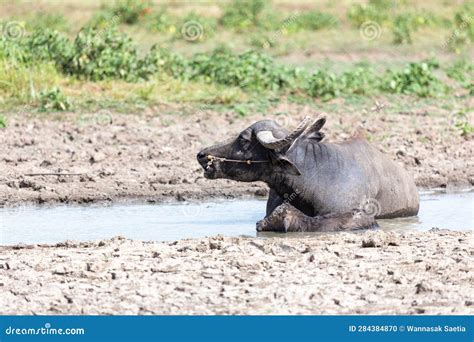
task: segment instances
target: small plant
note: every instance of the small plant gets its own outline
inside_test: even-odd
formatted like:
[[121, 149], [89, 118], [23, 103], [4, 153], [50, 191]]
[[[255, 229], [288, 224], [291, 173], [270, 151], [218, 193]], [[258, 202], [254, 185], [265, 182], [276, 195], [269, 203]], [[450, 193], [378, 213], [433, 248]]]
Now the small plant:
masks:
[[63, 66], [64, 71], [77, 77], [90, 79], [94, 81], [108, 79], [123, 79], [129, 81], [136, 81], [138, 77], [137, 69], [139, 60], [136, 46], [132, 40], [127, 36], [118, 32], [114, 26], [112, 28], [102, 31], [92, 28], [85, 28], [79, 32], [73, 44], [71, 58]]
[[276, 45], [276, 36], [269, 35], [267, 32], [259, 30], [249, 36], [249, 44], [253, 47], [260, 49], [266, 49], [277, 46]]
[[410, 63], [401, 71], [388, 70], [384, 76], [382, 82], [381, 89], [388, 92], [394, 93], [411, 94], [415, 94], [421, 97], [426, 97], [437, 96], [447, 92], [448, 87], [442, 83], [439, 79], [434, 76], [433, 70], [439, 67], [438, 63], [433, 60], [429, 60], [418, 63]]
[[393, 44], [412, 44], [412, 33], [414, 29], [411, 18], [405, 15], [399, 15], [395, 18], [392, 29], [393, 35]]
[[13, 64], [22, 63], [26, 63], [31, 61], [31, 54], [25, 48], [23, 44], [8, 39], [2, 35], [0, 35], [0, 60], [9, 60]]
[[372, 93], [377, 89], [378, 79], [373, 69], [368, 66], [363, 65], [359, 65], [352, 69], [344, 72], [341, 77], [341, 88], [344, 93], [362, 95], [367, 95]]
[[470, 6], [464, 5], [459, 11], [455, 13], [454, 22], [455, 27], [452, 33], [448, 38], [447, 43], [448, 48], [453, 51], [459, 53], [464, 45], [474, 42], [474, 9]]
[[31, 59], [37, 61], [37, 60], [44, 61], [54, 61], [59, 65], [66, 63], [72, 55], [72, 45], [67, 37], [55, 30], [45, 29], [47, 30], [42, 30], [34, 31], [32, 35], [26, 40], [26, 48], [31, 54]]
[[195, 56], [191, 62], [191, 66], [195, 75], [193, 79], [201, 79], [227, 85], [236, 86], [244, 89], [261, 90], [277, 90], [292, 86], [298, 76], [299, 70], [290, 68], [276, 63], [270, 56], [251, 50], [239, 55], [236, 55], [225, 49], [217, 49], [211, 55], [203, 54], [199, 54]]
[[40, 92], [39, 96], [40, 104], [40, 111], [49, 111], [53, 110], [64, 111], [72, 109], [72, 105], [68, 98], [61, 92], [59, 88], [55, 87], [50, 90], [41, 92]]
[[120, 14], [117, 14], [113, 11], [108, 8], [104, 8], [99, 11], [95, 13], [92, 17], [87, 23], [84, 28], [93, 28], [99, 30], [104, 30], [116, 26], [122, 22], [122, 18]]
[[461, 136], [465, 137], [473, 133], [474, 132], [474, 128], [469, 122], [468, 117], [464, 111], [461, 111], [456, 114], [454, 126], [461, 132]]
[[233, 0], [230, 4], [226, 5], [223, 9], [224, 12], [222, 17], [220, 18], [220, 22], [223, 26], [233, 28], [239, 30], [244, 30], [253, 27], [259, 26], [260, 18], [262, 14], [266, 7], [266, 0], [251, 0], [245, 1]]
[[333, 73], [328, 72], [324, 70], [319, 70], [310, 76], [309, 81], [307, 87], [307, 91], [310, 96], [317, 97], [321, 98], [322, 100], [326, 101], [339, 96], [340, 95], [341, 87], [340, 81], [338, 79]]
[[463, 88], [470, 90], [470, 95], [474, 95], [474, 63], [463, 59], [457, 61], [450, 66], [446, 69], [446, 73], [448, 77], [459, 82]]
[[6, 128], [7, 126], [7, 120], [5, 116], [4, 115], [0, 115], [0, 128]]
[[120, 21], [127, 24], [132, 25], [138, 23], [140, 19], [148, 15], [152, 12], [151, 2], [142, 0], [119, 0], [115, 6], [112, 10], [114, 14], [120, 17]]
[[145, 57], [139, 63], [139, 76], [144, 79], [148, 79], [153, 75], [162, 73], [173, 77], [187, 80], [192, 76], [189, 67], [189, 62], [182, 56], [172, 52], [157, 45], [154, 45]]
[[349, 22], [351, 22], [354, 27], [358, 28], [364, 23], [368, 21], [373, 21], [381, 25], [387, 22], [389, 18], [387, 11], [388, 7], [383, 1], [384, 5], [379, 1], [369, 1], [368, 5], [355, 4], [350, 7], [347, 15]]
[[177, 25], [175, 18], [172, 17], [166, 7], [164, 7], [159, 10], [151, 14], [148, 21], [148, 26], [151, 31], [163, 32], [176, 33], [178, 24]]

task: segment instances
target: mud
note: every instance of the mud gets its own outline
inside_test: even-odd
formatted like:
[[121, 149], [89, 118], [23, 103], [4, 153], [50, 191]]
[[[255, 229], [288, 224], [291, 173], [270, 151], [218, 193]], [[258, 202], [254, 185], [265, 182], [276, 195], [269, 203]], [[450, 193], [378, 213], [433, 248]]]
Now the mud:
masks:
[[[225, 180], [211, 181], [204, 179], [202, 171], [194, 157], [200, 148], [229, 137], [264, 116], [254, 115], [237, 119], [234, 113], [219, 113], [202, 110], [191, 115], [150, 113], [141, 115], [114, 114], [101, 112], [94, 114], [73, 114], [57, 116], [50, 114], [45, 117], [18, 115], [9, 116], [8, 127], [0, 130], [0, 206], [24, 203], [86, 203], [98, 201], [116, 201], [135, 198], [152, 202], [210, 199], [218, 197], [229, 198], [248, 196], [263, 196], [267, 194], [266, 186], [260, 183], [244, 184]], [[453, 129], [452, 118], [424, 113], [396, 114], [379, 114], [365, 111], [360, 113], [356, 112], [327, 114], [328, 122], [324, 130], [328, 140], [336, 141], [346, 139], [357, 129], [365, 130], [370, 140], [413, 173], [418, 187], [465, 187], [474, 184], [473, 137], [465, 138]], [[272, 118], [289, 127], [295, 127], [304, 115], [316, 117], [320, 114], [309, 107], [285, 104], [272, 109], [265, 117]], [[49, 175], [37, 175], [44, 173], [73, 173], [67, 176]]]
[[474, 314], [473, 279], [473, 232], [456, 232], [444, 230], [433, 231], [399, 233], [378, 231], [374, 232], [329, 234], [310, 238], [280, 238], [262, 239], [246, 237], [217, 237], [183, 240], [167, 243], [134, 241], [119, 237], [108, 240], [83, 243], [67, 242], [54, 245], [0, 247], [0, 314], [288, 314]]

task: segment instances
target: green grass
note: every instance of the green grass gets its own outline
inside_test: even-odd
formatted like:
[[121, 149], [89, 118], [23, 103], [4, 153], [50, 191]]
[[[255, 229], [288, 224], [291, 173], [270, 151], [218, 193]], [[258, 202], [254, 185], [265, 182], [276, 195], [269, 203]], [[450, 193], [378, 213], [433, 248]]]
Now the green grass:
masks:
[[33, 64], [28, 66], [22, 63], [14, 64], [10, 63], [6, 60], [0, 60], [0, 102], [6, 102], [8, 99], [13, 100], [20, 104], [32, 102], [36, 100], [40, 92], [52, 87], [60, 83], [64, 80], [64, 76], [59, 73], [53, 63], [45, 63]]
[[[140, 112], [156, 106], [165, 107], [171, 111], [193, 113], [203, 106], [218, 111], [230, 111], [241, 117], [253, 112], [265, 112], [284, 101], [301, 104], [328, 111], [361, 110], [370, 113], [375, 99], [386, 99], [390, 104], [384, 112], [410, 112], [427, 108], [440, 108], [444, 111], [469, 112], [469, 98], [473, 93], [473, 66], [468, 59], [472, 54], [472, 22], [449, 40], [471, 9], [440, 1], [422, 3], [399, 2], [372, 0], [360, 6], [345, 1], [332, 3], [297, 1], [289, 6], [286, 2], [262, 0], [195, 3], [178, 3], [123, 0], [100, 4], [88, 0], [73, 2], [73, 8], [52, 0], [43, 1], [40, 12], [34, 11], [26, 1], [18, 0], [13, 7], [0, 4], [0, 24], [14, 20], [24, 23], [24, 37], [19, 41], [8, 41], [8, 49], [0, 41], [0, 104], [4, 113], [25, 105], [32, 110], [89, 112], [105, 108], [118, 112]], [[359, 26], [367, 20], [377, 21], [382, 30], [379, 38], [369, 41], [360, 36]], [[468, 117], [456, 120], [456, 133], [469, 134], [472, 127]], [[203, 29], [195, 38], [183, 35], [183, 26], [190, 21]], [[423, 61], [434, 54], [441, 67], [433, 67]], [[78, 36], [78, 32], [86, 25], [90, 28]], [[111, 33], [115, 27], [120, 34]]]

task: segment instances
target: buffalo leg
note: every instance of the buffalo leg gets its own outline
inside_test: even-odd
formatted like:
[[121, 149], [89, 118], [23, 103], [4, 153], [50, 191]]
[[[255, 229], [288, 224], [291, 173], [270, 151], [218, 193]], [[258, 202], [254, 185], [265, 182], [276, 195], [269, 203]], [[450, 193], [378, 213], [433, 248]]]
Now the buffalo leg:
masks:
[[[257, 222], [256, 227], [257, 225], [257, 230], [261, 231], [265, 230], [267, 231], [271, 231], [274, 230], [269, 228], [271, 227], [267, 227], [268, 221], [270, 216], [276, 208], [280, 207], [284, 202], [284, 199], [277, 194], [273, 189], [270, 189], [266, 207], [266, 214], [265, 218]], [[261, 227], [265, 226], [265, 228]]]
[[284, 199], [277, 194], [277, 192], [272, 189], [270, 189], [266, 207], [266, 217], [267, 217], [278, 207], [283, 204], [284, 200]]
[[264, 231], [297, 232], [319, 232], [342, 231], [346, 231], [378, 228], [378, 225], [373, 216], [367, 215], [360, 211], [356, 210], [348, 213], [338, 214], [332, 214], [320, 215], [312, 217], [306, 215], [288, 203], [284, 203], [278, 207], [267, 217], [257, 223], [257, 231]]

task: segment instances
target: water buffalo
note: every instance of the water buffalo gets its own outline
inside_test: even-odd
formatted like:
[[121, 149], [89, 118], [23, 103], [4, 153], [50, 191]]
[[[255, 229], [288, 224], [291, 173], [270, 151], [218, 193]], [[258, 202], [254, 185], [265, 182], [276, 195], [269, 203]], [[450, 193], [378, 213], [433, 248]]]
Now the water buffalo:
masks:
[[[325, 230], [314, 220], [299, 220], [299, 228], [290, 226], [284, 227], [270, 225], [270, 215], [278, 206], [289, 204], [305, 215], [313, 218], [330, 214], [332, 230], [357, 228], [361, 228], [357, 218], [359, 214], [379, 218], [391, 218], [417, 215], [419, 207], [419, 196], [413, 179], [403, 168], [372, 146], [361, 136], [355, 136], [341, 143], [322, 142], [325, 134], [320, 131], [327, 119], [322, 118], [311, 123], [309, 118], [305, 118], [291, 133], [273, 120], [264, 120], [256, 122], [241, 132], [236, 138], [205, 148], [198, 153], [197, 158], [204, 170], [205, 177], [209, 179], [225, 178], [244, 182], [263, 181], [270, 187], [265, 219], [256, 226], [261, 230], [289, 231], [302, 230]], [[339, 214], [340, 228], [334, 222]], [[375, 226], [372, 221], [367, 220], [367, 227]], [[307, 227], [302, 227], [300, 222], [307, 222]], [[280, 226], [284, 220], [276, 220]], [[353, 223], [348, 221], [348, 217], [352, 217]]]

